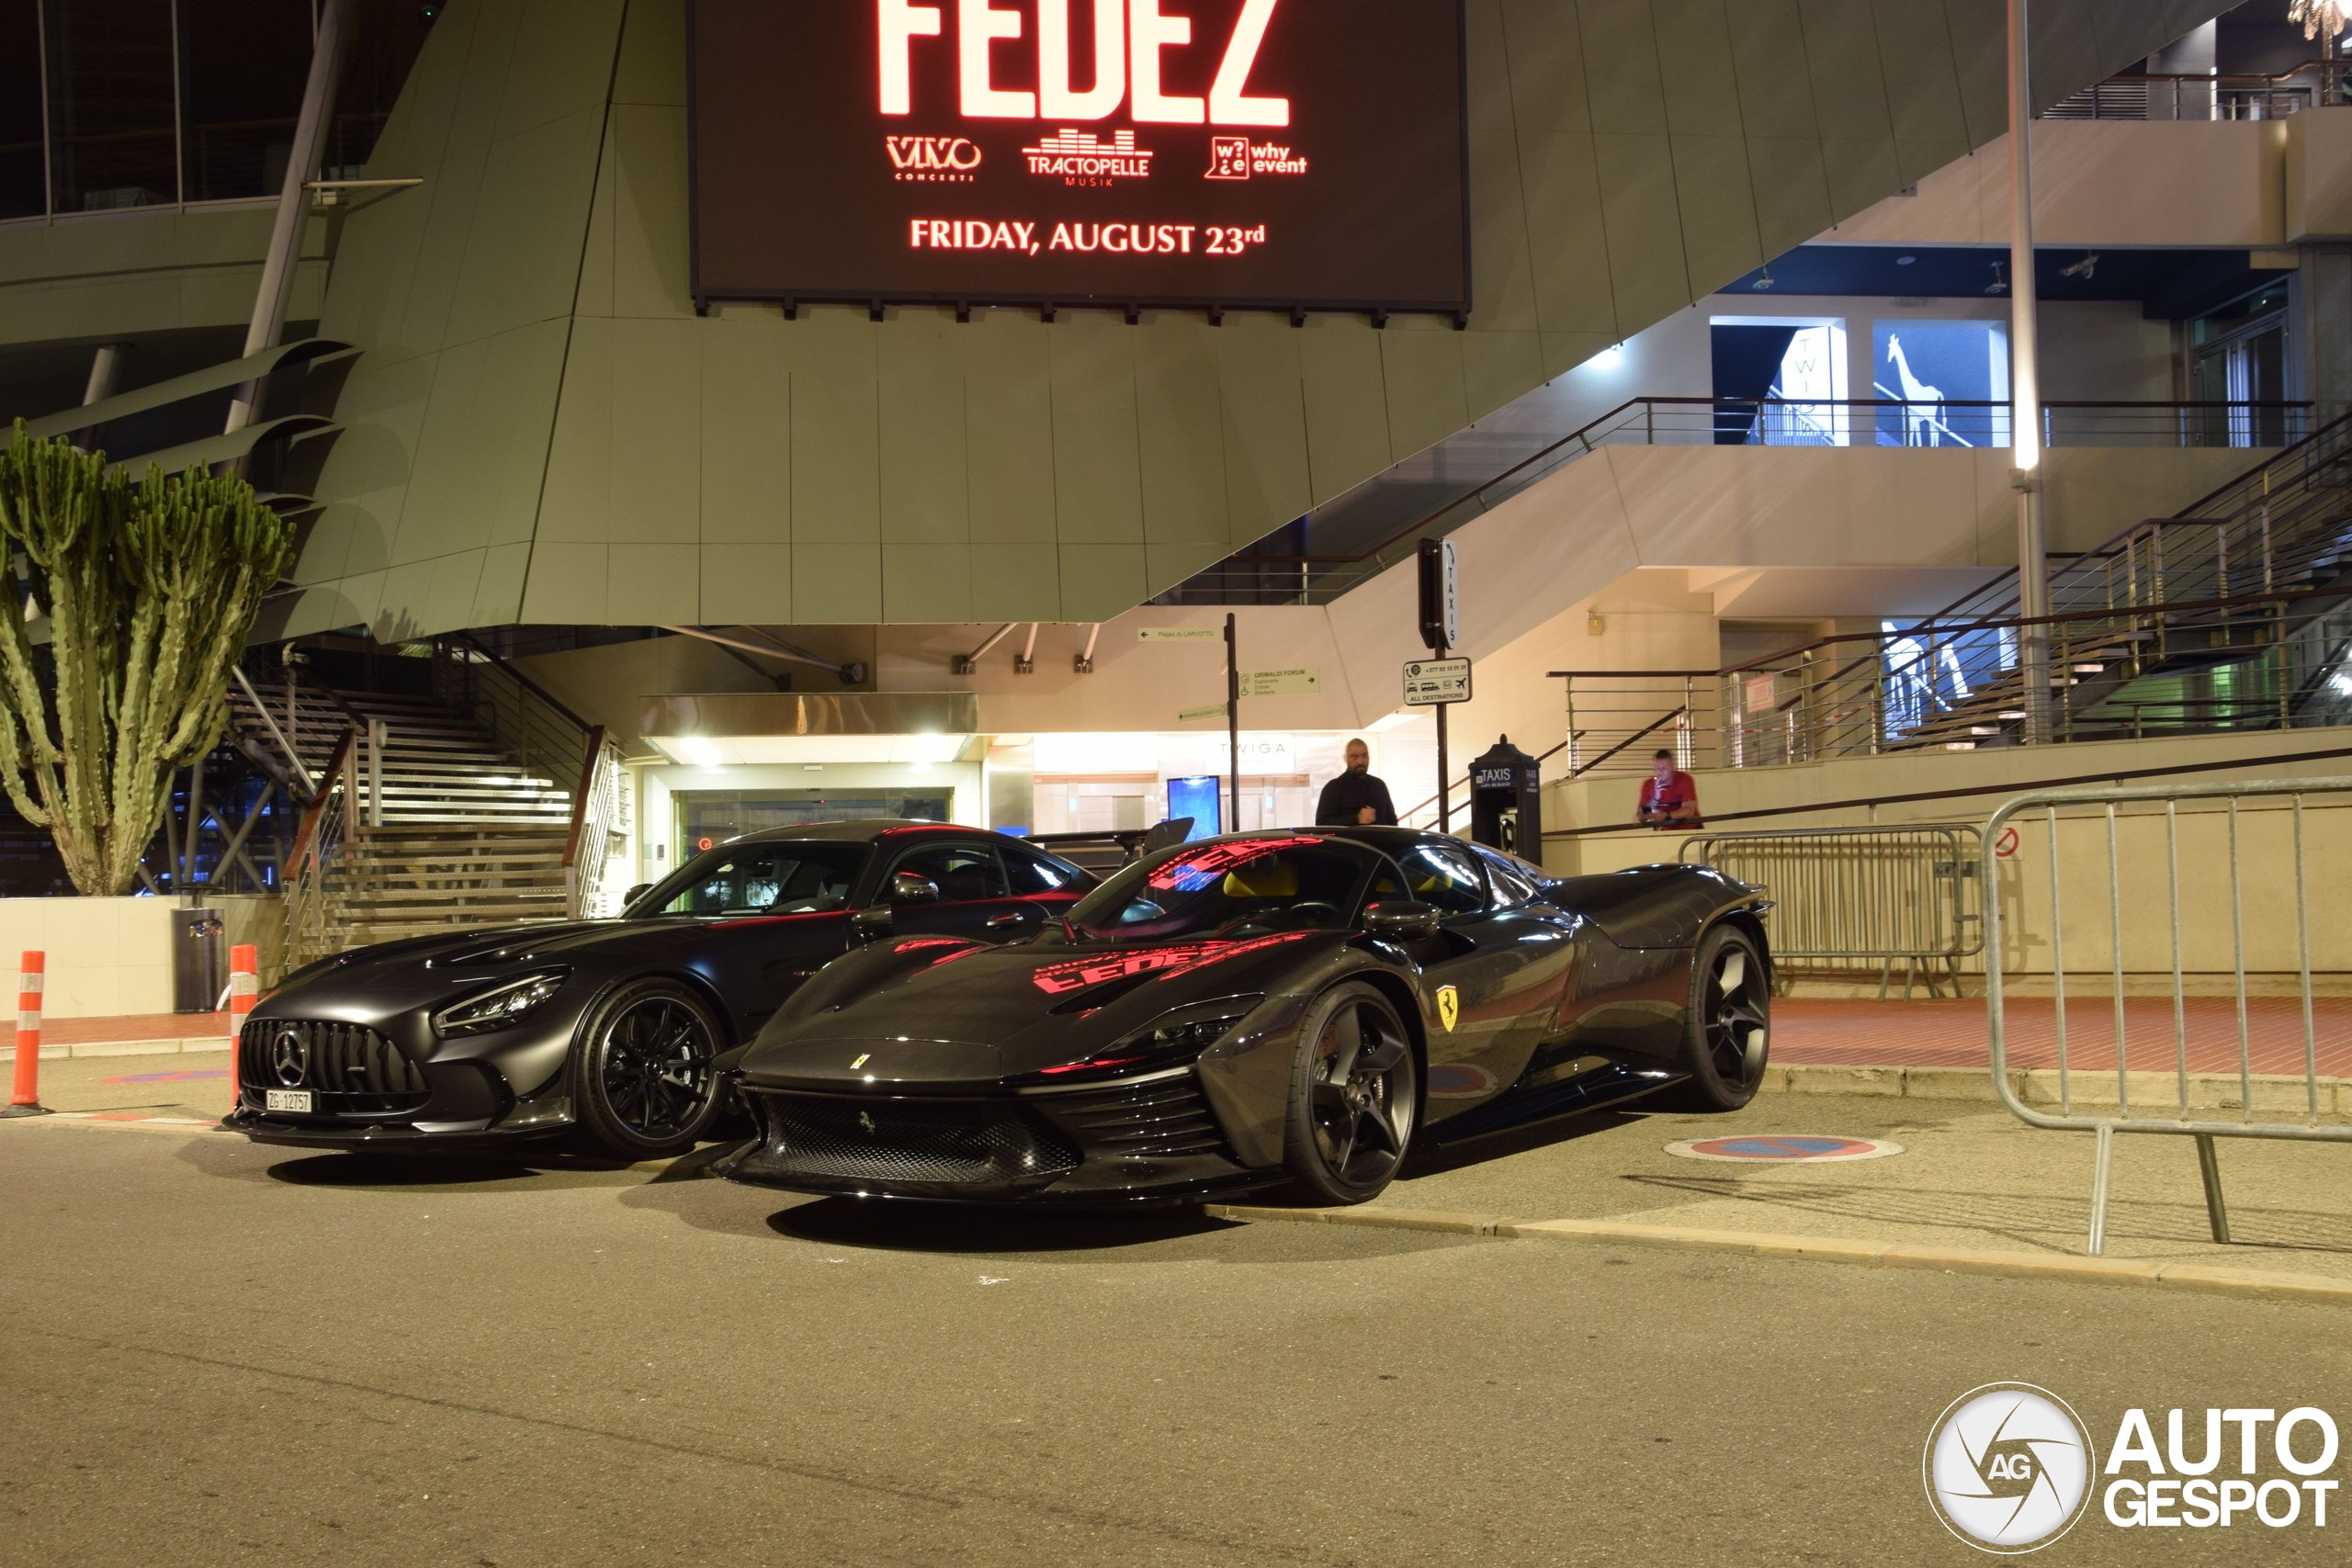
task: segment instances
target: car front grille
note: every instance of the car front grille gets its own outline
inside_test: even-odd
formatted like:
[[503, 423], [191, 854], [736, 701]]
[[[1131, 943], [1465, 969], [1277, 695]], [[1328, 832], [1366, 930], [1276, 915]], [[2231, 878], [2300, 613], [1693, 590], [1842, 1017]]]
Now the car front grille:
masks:
[[256, 1097], [270, 1089], [304, 1089], [313, 1092], [317, 1112], [328, 1114], [388, 1114], [421, 1110], [430, 1098], [430, 1088], [419, 1068], [387, 1037], [363, 1026], [341, 1022], [269, 1019], [248, 1021], [240, 1034], [239, 1084]]
[[996, 1183], [1049, 1179], [1076, 1168], [1081, 1157], [1074, 1144], [1014, 1103], [1002, 1100], [922, 1101], [756, 1092], [750, 1097], [763, 1119], [765, 1136], [756, 1160], [763, 1173], [894, 1182]]
[[1193, 1072], [1038, 1098], [1035, 1102], [1084, 1145], [1116, 1156], [1167, 1157], [1224, 1154], [1227, 1146]]

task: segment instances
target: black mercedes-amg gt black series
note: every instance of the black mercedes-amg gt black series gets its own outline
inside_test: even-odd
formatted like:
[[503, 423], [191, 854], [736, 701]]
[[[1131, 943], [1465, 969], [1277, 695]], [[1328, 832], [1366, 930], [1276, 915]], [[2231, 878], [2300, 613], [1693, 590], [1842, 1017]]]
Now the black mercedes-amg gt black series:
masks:
[[225, 1124], [264, 1143], [329, 1148], [492, 1147], [567, 1133], [607, 1154], [636, 1160], [678, 1154], [712, 1133], [723, 1101], [714, 1059], [750, 1037], [806, 979], [885, 919], [908, 939], [969, 946], [1028, 936], [1053, 923], [1097, 882], [1086, 871], [1008, 836], [949, 825], [868, 821], [774, 829], [734, 840], [688, 862], [661, 884], [636, 891], [619, 919], [461, 931], [361, 948], [301, 970], [260, 1001], [239, 1035], [239, 1104]]
[[722, 1065], [753, 1112], [758, 1136], [718, 1168], [734, 1179], [810, 1192], [964, 1201], [1166, 1201], [1289, 1179], [1324, 1203], [1362, 1202], [1387, 1186], [1419, 1135], [1441, 1141], [1648, 1094], [1688, 1110], [1733, 1111], [1752, 1098], [1766, 1068], [1771, 973], [1759, 892], [1707, 869], [1670, 864], [1560, 880], [1522, 861], [1427, 832], [1354, 827], [1227, 835], [1150, 854], [1111, 877], [1031, 941], [997, 949], [943, 934], [896, 931], [829, 965]]

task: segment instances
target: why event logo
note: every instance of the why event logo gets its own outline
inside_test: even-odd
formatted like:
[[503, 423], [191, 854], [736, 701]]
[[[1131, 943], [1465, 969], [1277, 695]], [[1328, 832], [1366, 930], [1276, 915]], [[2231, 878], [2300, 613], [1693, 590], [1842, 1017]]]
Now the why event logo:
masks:
[[984, 159], [982, 150], [968, 138], [893, 134], [885, 137], [885, 146], [894, 169], [894, 180], [913, 183], [970, 183]]
[[2341, 1483], [2324, 1476], [2339, 1460], [2339, 1434], [2333, 1417], [2316, 1407], [2206, 1409], [2199, 1423], [2181, 1408], [2165, 1412], [2162, 1446], [2146, 1410], [2125, 1410], [2101, 1472], [2086, 1426], [2059, 1396], [2032, 1385], [2003, 1382], [1973, 1390], [1946, 1409], [1931, 1429], [1922, 1464], [1928, 1497], [1939, 1519], [1960, 1539], [1989, 1553], [2031, 1552], [2064, 1536], [2087, 1511], [2096, 1483], [2105, 1520], [2116, 1528], [2227, 1528], [2251, 1520], [2274, 1529], [2326, 1527], [2329, 1498]]
[[1211, 138], [1211, 165], [1203, 177], [1213, 180], [1246, 180], [1257, 175], [1304, 175], [1308, 170], [1308, 160], [1285, 144], [1254, 142], [1247, 136], [1216, 136]]

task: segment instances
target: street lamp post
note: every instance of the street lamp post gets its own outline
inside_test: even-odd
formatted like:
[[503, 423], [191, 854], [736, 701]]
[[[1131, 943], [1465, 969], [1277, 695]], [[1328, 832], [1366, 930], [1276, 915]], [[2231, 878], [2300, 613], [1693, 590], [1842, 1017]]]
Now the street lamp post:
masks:
[[2018, 495], [2018, 605], [2024, 622], [2018, 639], [2026, 742], [2035, 745], [2050, 739], [2051, 665], [2049, 657], [2050, 604], [2042, 466], [2041, 405], [2038, 376], [2037, 285], [2034, 258], [2030, 157], [2031, 106], [2030, 78], [2028, 0], [2009, 0], [2007, 45], [2013, 199], [2011, 275], [2012, 482]]

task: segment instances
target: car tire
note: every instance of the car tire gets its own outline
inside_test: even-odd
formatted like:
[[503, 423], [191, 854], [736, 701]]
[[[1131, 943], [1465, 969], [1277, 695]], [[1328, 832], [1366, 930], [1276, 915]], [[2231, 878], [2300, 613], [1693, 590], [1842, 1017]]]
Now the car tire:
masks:
[[597, 1153], [631, 1161], [673, 1157], [686, 1152], [712, 1132], [722, 1111], [722, 1088], [710, 1064], [724, 1045], [718, 1023], [707, 1006], [687, 987], [668, 979], [641, 979], [619, 987], [593, 1010], [570, 1058], [571, 1093], [582, 1139]]
[[1351, 982], [1335, 987], [1312, 1002], [1301, 1023], [1286, 1116], [1285, 1164], [1303, 1197], [1324, 1205], [1357, 1204], [1375, 1197], [1391, 1182], [1409, 1151], [1419, 1108], [1418, 1064], [1407, 1028], [1385, 994], [1371, 985]]
[[1761, 1085], [1769, 1058], [1770, 993], [1770, 971], [1758, 939], [1737, 926], [1719, 925], [1704, 934], [1695, 953], [1684, 1030], [1681, 1066], [1688, 1077], [1657, 1097], [1663, 1107], [1702, 1113], [1730, 1112], [1747, 1106]]

